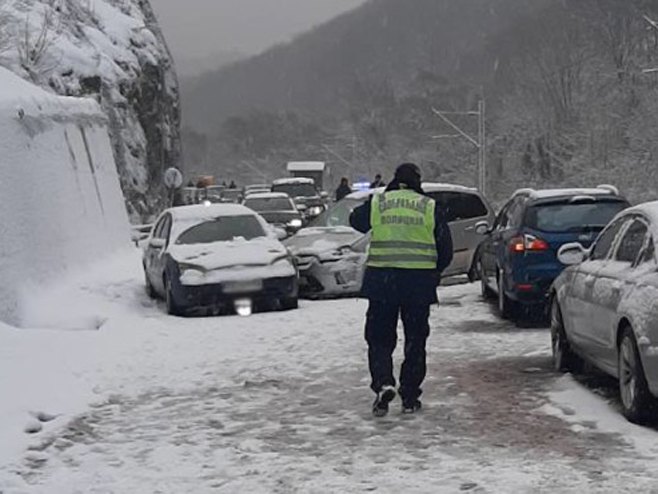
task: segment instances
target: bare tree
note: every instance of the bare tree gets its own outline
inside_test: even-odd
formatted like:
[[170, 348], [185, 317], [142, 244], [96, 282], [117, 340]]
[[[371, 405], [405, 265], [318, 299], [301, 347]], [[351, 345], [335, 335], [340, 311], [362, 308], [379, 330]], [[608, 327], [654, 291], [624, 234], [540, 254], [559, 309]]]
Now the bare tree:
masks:
[[47, 10], [44, 14], [41, 24], [37, 29], [33, 29], [29, 21], [29, 17], [26, 18], [23, 28], [16, 34], [17, 42], [16, 46], [20, 65], [30, 76], [35, 81], [41, 78], [41, 76], [53, 69], [55, 64], [52, 60], [48, 60], [48, 54], [54, 43], [59, 35], [59, 25], [54, 19], [51, 11]]

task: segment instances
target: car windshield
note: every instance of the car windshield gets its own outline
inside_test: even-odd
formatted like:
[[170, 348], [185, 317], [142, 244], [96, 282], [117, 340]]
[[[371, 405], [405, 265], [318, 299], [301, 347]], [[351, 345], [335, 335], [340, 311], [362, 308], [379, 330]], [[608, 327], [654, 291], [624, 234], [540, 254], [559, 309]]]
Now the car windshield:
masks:
[[232, 241], [237, 238], [243, 238], [247, 240], [266, 236], [266, 232], [256, 216], [250, 215], [243, 215], [239, 216], [225, 216], [193, 226], [182, 233], [177, 239], [176, 244], [184, 245], [203, 244]]
[[244, 205], [252, 210], [260, 212], [263, 211], [294, 211], [294, 206], [290, 199], [283, 197], [274, 197], [272, 198], [249, 198], [245, 200]]
[[313, 227], [323, 227], [346, 226], [350, 226], [349, 218], [353, 210], [357, 207], [365, 203], [366, 199], [358, 199], [346, 198], [335, 204], [332, 208], [331, 208], [320, 215], [308, 226]]
[[577, 203], [566, 202], [537, 205], [529, 208], [526, 215], [526, 225], [530, 228], [549, 233], [591, 231], [600, 231], [620, 212], [628, 206], [626, 202], [617, 200], [615, 201], [601, 201]]
[[291, 197], [314, 197], [318, 195], [318, 193], [313, 184], [307, 183], [285, 183], [281, 184], [276, 184], [272, 186], [272, 192], [283, 193], [287, 194]]

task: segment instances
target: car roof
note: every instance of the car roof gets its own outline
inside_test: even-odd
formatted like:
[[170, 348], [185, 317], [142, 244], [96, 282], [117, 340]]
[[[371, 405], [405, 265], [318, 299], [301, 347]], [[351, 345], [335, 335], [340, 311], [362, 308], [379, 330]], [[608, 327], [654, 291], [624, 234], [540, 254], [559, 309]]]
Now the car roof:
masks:
[[620, 215], [633, 214], [641, 214], [648, 218], [656, 227], [658, 231], [658, 201], [653, 201], [651, 202], [646, 202], [629, 208], [623, 211]]
[[[424, 192], [428, 193], [435, 192], [460, 192], [474, 194], [478, 193], [477, 189], [456, 184], [423, 182], [422, 187]], [[385, 191], [385, 187], [354, 192], [345, 197], [351, 199], [362, 200], [368, 198], [376, 193], [380, 193]]]
[[222, 216], [254, 215], [253, 211], [239, 204], [211, 204], [207, 205], [202, 204], [196, 205], [183, 206], [170, 209], [166, 211], [170, 213], [175, 221], [190, 221], [210, 219]]
[[273, 185], [284, 185], [309, 184], [314, 185], [315, 181], [311, 178], [297, 177], [287, 178], [278, 179], [273, 182]]
[[280, 192], [265, 192], [261, 193], [254, 193], [248, 195], [247, 199], [272, 199], [281, 198], [290, 199], [290, 196], [288, 194]]
[[601, 185], [595, 188], [562, 188], [537, 190], [529, 188], [519, 189], [513, 195], [513, 197], [521, 196], [525, 196], [531, 199], [536, 200], [555, 199], [582, 196], [585, 197], [621, 197], [617, 188], [610, 185]]
[[324, 171], [326, 167], [326, 163], [317, 161], [296, 161], [287, 163], [287, 169], [292, 172], [295, 171], [299, 172], [310, 171]]

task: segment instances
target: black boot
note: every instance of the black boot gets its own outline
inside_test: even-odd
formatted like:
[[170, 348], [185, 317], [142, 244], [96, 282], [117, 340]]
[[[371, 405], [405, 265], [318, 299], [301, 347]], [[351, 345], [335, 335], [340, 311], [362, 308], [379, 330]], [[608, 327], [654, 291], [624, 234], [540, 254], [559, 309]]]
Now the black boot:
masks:
[[414, 414], [422, 410], [422, 404], [419, 400], [415, 400], [410, 402], [404, 402], [402, 408], [402, 413], [405, 414]]
[[380, 392], [378, 393], [373, 405], [372, 411], [374, 416], [379, 418], [383, 417], [387, 415], [389, 410], [389, 403], [395, 399], [396, 395], [396, 389], [392, 386], [384, 386]]

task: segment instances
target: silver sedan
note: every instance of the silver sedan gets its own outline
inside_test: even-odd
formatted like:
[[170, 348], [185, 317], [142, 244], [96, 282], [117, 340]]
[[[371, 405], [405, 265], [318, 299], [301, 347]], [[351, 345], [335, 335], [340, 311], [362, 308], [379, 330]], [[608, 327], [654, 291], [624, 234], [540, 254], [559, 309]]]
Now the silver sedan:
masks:
[[562, 371], [578, 371], [584, 359], [618, 380], [623, 413], [631, 422], [642, 423], [649, 419], [658, 393], [658, 266], [655, 247], [658, 236], [658, 202], [644, 204], [624, 211], [613, 220], [601, 234], [593, 246], [587, 250], [577, 243], [564, 245], [557, 254], [561, 262], [569, 266], [555, 282], [551, 292], [551, 330], [554, 361], [556, 369]]

